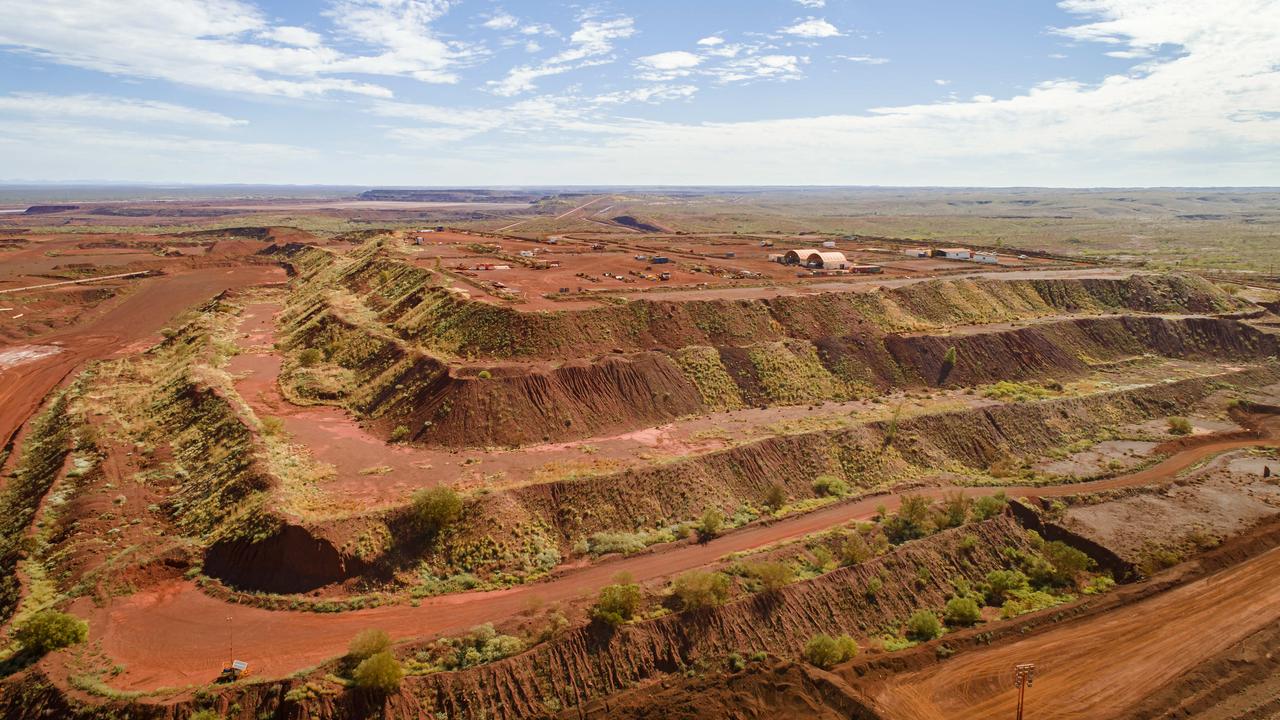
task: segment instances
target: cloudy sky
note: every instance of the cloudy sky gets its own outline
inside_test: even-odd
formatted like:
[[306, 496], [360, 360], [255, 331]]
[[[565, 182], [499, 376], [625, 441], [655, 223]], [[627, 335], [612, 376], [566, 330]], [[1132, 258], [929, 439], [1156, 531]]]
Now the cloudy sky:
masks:
[[588, 184], [964, 185], [987, 186], [1279, 185], [1280, 181], [1280, 0], [607, 0], [582, 3], [517, 0], [0, 0], [0, 180], [415, 185]]

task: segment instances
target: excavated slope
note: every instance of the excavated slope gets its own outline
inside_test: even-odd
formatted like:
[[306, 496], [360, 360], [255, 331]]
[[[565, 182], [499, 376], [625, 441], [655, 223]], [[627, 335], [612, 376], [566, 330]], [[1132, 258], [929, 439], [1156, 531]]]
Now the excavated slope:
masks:
[[[573, 346], [568, 362], [460, 363], [434, 353], [470, 352], [476, 348], [441, 347], [403, 330], [403, 317], [421, 311], [423, 293], [443, 292], [483, 313], [502, 309], [535, 326], [553, 316], [561, 326], [572, 321], [596, 328], [594, 312], [524, 313], [464, 299], [432, 285], [434, 273], [387, 258], [370, 245], [344, 261], [323, 250], [298, 246], [280, 250], [301, 276], [283, 320], [289, 349], [319, 348], [327, 359], [355, 373], [359, 388], [344, 403], [383, 433], [419, 443], [450, 446], [506, 446], [574, 440], [635, 430], [695, 414], [747, 407], [851, 399], [902, 386], [966, 385], [1047, 377], [1063, 380], [1087, 374], [1092, 364], [1148, 354], [1182, 358], [1259, 358], [1276, 354], [1276, 339], [1230, 318], [1136, 316], [1080, 318], [951, 334], [904, 333], [908, 330], [1058, 313], [1163, 311], [1177, 313], [1239, 309], [1239, 304], [1203, 279], [1178, 276], [1136, 276], [1122, 280], [986, 281], [937, 281], [871, 293], [843, 293], [727, 303], [638, 301], [609, 311], [626, 315], [632, 305], [647, 308], [642, 314], [657, 325], [632, 338], [645, 348], [592, 356], [588, 340]], [[707, 324], [708, 307], [720, 315], [718, 322]], [[355, 294], [334, 298], [334, 285]], [[710, 332], [712, 326], [744, 329]]]

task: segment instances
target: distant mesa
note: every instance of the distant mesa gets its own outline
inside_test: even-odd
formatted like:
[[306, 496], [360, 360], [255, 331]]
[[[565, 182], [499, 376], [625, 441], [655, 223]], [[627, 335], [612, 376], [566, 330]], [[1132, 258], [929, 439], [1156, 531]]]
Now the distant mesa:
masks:
[[75, 205], [34, 205], [27, 208], [23, 213], [27, 215], [52, 214], [62, 212], [77, 210], [81, 206]]

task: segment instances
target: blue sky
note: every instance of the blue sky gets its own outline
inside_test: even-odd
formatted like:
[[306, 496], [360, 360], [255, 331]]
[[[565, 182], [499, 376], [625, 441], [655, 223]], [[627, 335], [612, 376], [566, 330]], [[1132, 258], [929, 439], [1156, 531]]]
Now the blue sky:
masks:
[[974, 0], [667, 0], [567, 3], [479, 0], [332, 0], [312, 3], [257, 0], [0, 0], [0, 180], [278, 183], [400, 185], [605, 184], [1152, 185], [1274, 185], [1280, 177], [1280, 0]]

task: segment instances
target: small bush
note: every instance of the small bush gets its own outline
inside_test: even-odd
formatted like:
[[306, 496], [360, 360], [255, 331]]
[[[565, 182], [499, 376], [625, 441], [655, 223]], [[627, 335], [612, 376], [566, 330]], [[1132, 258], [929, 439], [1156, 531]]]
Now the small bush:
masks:
[[640, 606], [642, 599], [641, 587], [637, 584], [631, 583], [620, 583], [607, 586], [601, 589], [595, 606], [592, 613], [593, 617], [612, 626], [617, 626], [631, 620]]
[[748, 565], [748, 573], [758, 581], [763, 592], [773, 592], [791, 583], [795, 577], [795, 571], [789, 563], [776, 561], [762, 561]]
[[830, 475], [823, 475], [814, 480], [812, 486], [815, 493], [820, 496], [837, 497], [843, 497], [849, 494], [850, 490], [848, 484], [842, 479], [838, 477]]
[[1169, 417], [1167, 421], [1168, 425], [1168, 432], [1173, 435], [1187, 435], [1191, 433], [1193, 428], [1189, 420], [1184, 417]]
[[402, 667], [391, 652], [385, 650], [372, 655], [361, 662], [354, 671], [352, 678], [356, 686], [362, 689], [383, 693], [391, 693], [398, 689], [404, 674]]
[[944, 355], [943, 362], [943, 366], [947, 368], [954, 368], [957, 361], [957, 350], [955, 346], [950, 346]]
[[1107, 592], [1115, 586], [1115, 581], [1110, 575], [1099, 575], [1092, 578], [1089, 582], [1083, 589], [1083, 593], [1088, 595], [1101, 594]]
[[1027, 590], [1029, 586], [1028, 576], [1017, 570], [997, 570], [989, 573], [986, 577], [985, 595], [987, 603], [993, 606], [1001, 606], [1013, 593]]
[[772, 512], [776, 512], [782, 508], [786, 503], [787, 499], [787, 494], [785, 488], [779, 484], [773, 484], [767, 489], [764, 501], [765, 506]]
[[88, 633], [88, 626], [86, 622], [72, 615], [52, 610], [44, 610], [35, 614], [18, 625], [14, 633], [14, 638], [26, 652], [40, 655], [83, 642]]
[[931, 517], [931, 500], [923, 496], [906, 494], [902, 496], [898, 513], [886, 519], [882, 523], [884, 532], [890, 541], [896, 544], [924, 537], [936, 531], [936, 526]]
[[849, 635], [842, 635], [837, 639], [825, 634], [819, 634], [812, 637], [808, 642], [804, 650], [804, 658], [810, 663], [820, 668], [828, 669], [839, 663], [844, 662], [856, 656], [859, 650], [857, 643]]
[[387, 633], [379, 629], [367, 629], [357, 634], [352, 640], [349, 645], [347, 656], [355, 664], [381, 652], [389, 650], [391, 645], [390, 639]]
[[281, 418], [272, 416], [261, 417], [261, 424], [263, 433], [272, 436], [282, 436], [285, 431], [285, 427], [284, 422]]
[[944, 615], [947, 625], [955, 627], [965, 627], [973, 625], [981, 620], [981, 611], [976, 601], [969, 597], [957, 597], [950, 599], [946, 605]]
[[456, 491], [446, 487], [436, 487], [419, 490], [413, 495], [412, 508], [413, 519], [420, 531], [430, 537], [435, 536], [459, 517], [463, 508], [463, 501]]
[[710, 540], [718, 535], [724, 523], [724, 514], [717, 508], [712, 507], [706, 510], [700, 520], [696, 528], [699, 537], [704, 541]]
[[392, 431], [390, 435], [390, 442], [399, 442], [408, 438], [410, 432], [408, 427], [403, 425], [397, 425]]
[[719, 606], [727, 600], [731, 583], [730, 578], [722, 573], [694, 570], [676, 577], [672, 583], [672, 593], [680, 602], [683, 610], [695, 610]]
[[919, 642], [924, 642], [938, 638], [943, 634], [942, 624], [934, 612], [927, 610], [918, 610], [909, 617], [905, 627], [905, 636], [909, 639]]
[[301, 367], [312, 367], [320, 363], [324, 358], [323, 354], [319, 349], [313, 348], [306, 348], [298, 355], [298, 362]]
[[1005, 602], [1001, 608], [1001, 618], [1007, 619], [1054, 606], [1060, 602], [1059, 598], [1051, 594], [1041, 591], [1020, 591], [1011, 594], [1010, 599]]
[[1094, 563], [1088, 555], [1060, 541], [1044, 543], [1041, 553], [1051, 566], [1052, 570], [1048, 577], [1031, 577], [1032, 583], [1038, 586], [1044, 586], [1065, 587], [1074, 585], [1079, 574], [1093, 567]]
[[983, 496], [975, 499], [970, 510], [973, 520], [978, 521], [984, 521], [1000, 515], [1004, 510], [1007, 504], [1007, 498], [1004, 492], [1002, 491], [992, 496]]
[[484, 380], [491, 379], [493, 374], [488, 370], [482, 370], [477, 373], [477, 377]]

